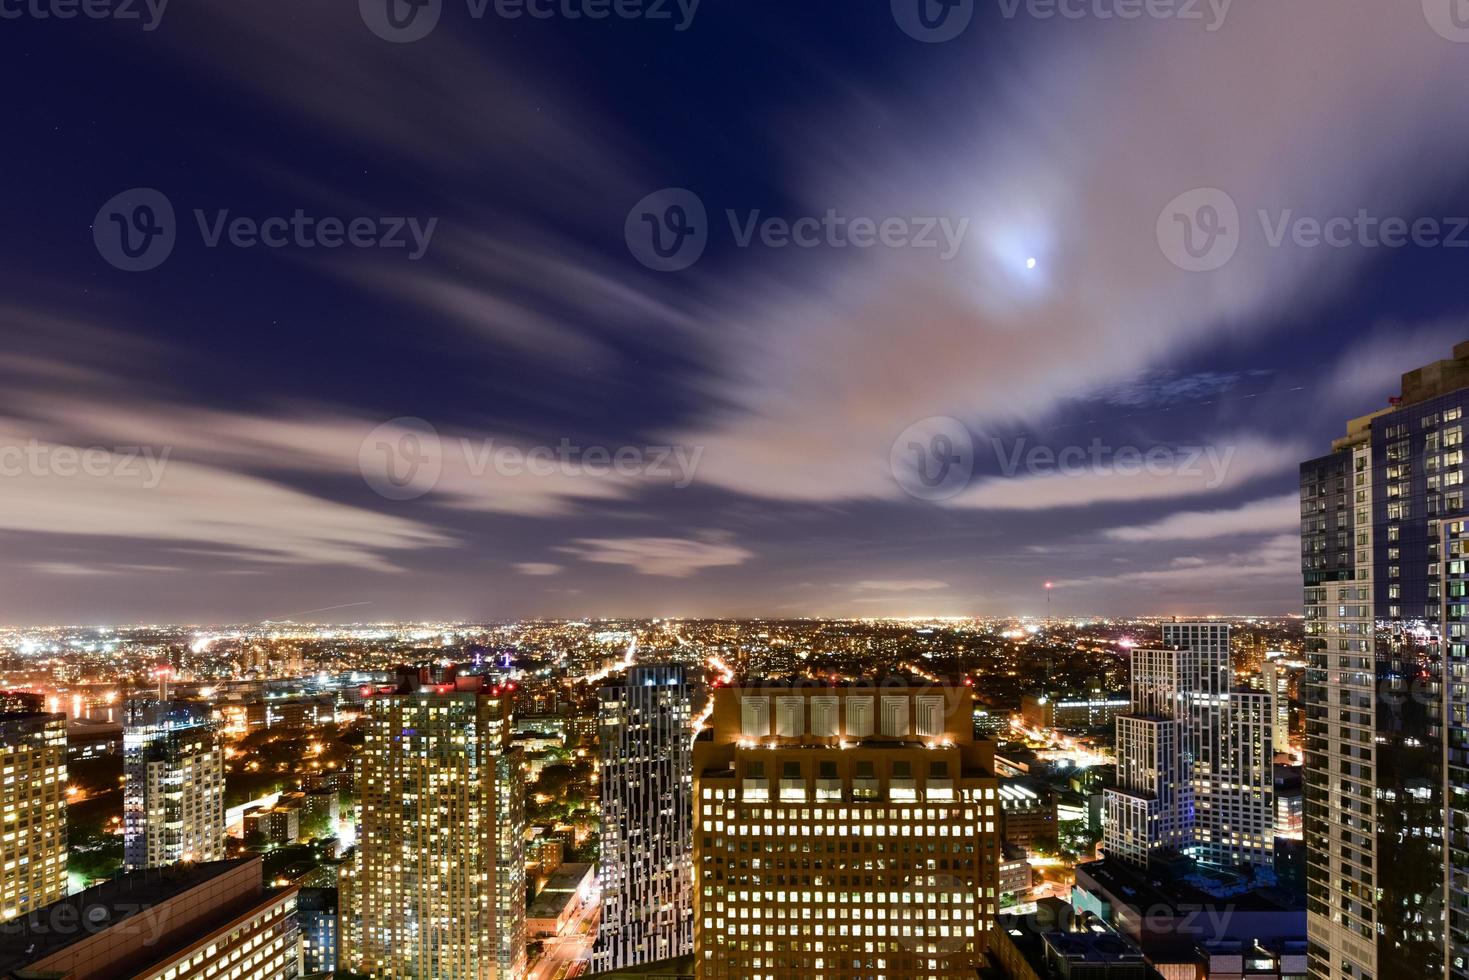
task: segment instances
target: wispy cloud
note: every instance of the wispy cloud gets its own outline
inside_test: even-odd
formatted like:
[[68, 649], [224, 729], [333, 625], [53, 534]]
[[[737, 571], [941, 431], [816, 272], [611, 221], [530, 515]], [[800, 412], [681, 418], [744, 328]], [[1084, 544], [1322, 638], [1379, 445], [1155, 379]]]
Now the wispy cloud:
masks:
[[677, 578], [686, 578], [703, 569], [741, 565], [754, 557], [753, 552], [733, 542], [732, 535], [722, 532], [707, 532], [693, 538], [652, 537], [579, 539], [557, 550], [589, 563], [626, 566], [643, 575]]
[[1281, 532], [1298, 526], [1300, 521], [1300, 499], [1295, 493], [1247, 503], [1239, 508], [1178, 513], [1150, 524], [1109, 529], [1103, 532], [1105, 537], [1121, 541], [1199, 540], [1238, 535]]
[[949, 588], [949, 582], [933, 579], [891, 579], [887, 580], [865, 580], [854, 583], [851, 587], [853, 591], [878, 591], [898, 593], [920, 591], [934, 591]]
[[518, 574], [535, 577], [546, 577], [558, 575], [564, 570], [564, 566], [555, 563], [539, 562], [524, 562], [513, 565]]
[[1163, 500], [1204, 495], [1247, 485], [1254, 481], [1294, 470], [1307, 450], [1298, 442], [1277, 442], [1250, 434], [1181, 452], [1169, 446], [1165, 463], [1156, 466], [1148, 463], [1146, 451], [1137, 451], [1135, 459], [1105, 459], [1101, 465], [1080, 464], [1075, 468], [1015, 477], [1000, 477], [982, 481], [952, 499], [955, 506], [979, 509], [1032, 511], [1144, 500]]

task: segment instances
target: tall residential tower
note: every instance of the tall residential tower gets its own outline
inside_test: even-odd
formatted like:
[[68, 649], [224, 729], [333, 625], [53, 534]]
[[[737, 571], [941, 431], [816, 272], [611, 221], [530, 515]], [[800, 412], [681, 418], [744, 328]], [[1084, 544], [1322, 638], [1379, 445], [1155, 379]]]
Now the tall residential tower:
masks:
[[1163, 650], [1135, 650], [1132, 659], [1132, 711], [1117, 718], [1117, 786], [1105, 791], [1104, 849], [1108, 856], [1144, 868], [1159, 854], [1182, 854], [1210, 865], [1272, 867], [1274, 854], [1273, 703], [1268, 694], [1233, 689], [1229, 627], [1213, 623], [1171, 623], [1163, 625]]
[[210, 862], [224, 860], [226, 838], [224, 770], [219, 728], [208, 705], [199, 702], [145, 700], [128, 702], [124, 732], [124, 801], [125, 865], [130, 870], [161, 867], [181, 862]]
[[684, 667], [655, 665], [630, 668], [623, 684], [604, 688], [600, 693], [601, 875], [603, 907], [595, 958], [596, 969], [611, 971], [693, 953], [692, 809], [692, 718], [691, 693]]
[[21, 916], [63, 898], [67, 890], [67, 748], [65, 715], [24, 710], [0, 712], [0, 751], [6, 759], [5, 772], [0, 782], [0, 813], [4, 829], [0, 841], [0, 921]]
[[1469, 804], [1466, 765], [1465, 560], [1465, 412], [1469, 405], [1469, 342], [1457, 346], [1451, 357], [1403, 375], [1401, 393], [1388, 407], [1351, 421], [1328, 455], [1306, 462], [1299, 469], [1308, 667], [1301, 691], [1305, 709], [1305, 815], [1311, 972], [1319, 980], [1394, 980], [1399, 977], [1469, 977]]
[[461, 676], [451, 668], [401, 670], [397, 686], [371, 693], [364, 702], [364, 737], [358, 779], [361, 804], [352, 898], [361, 925], [350, 949], [355, 962], [343, 965], [383, 980], [433, 977], [437, 980], [515, 980], [525, 971], [524, 786], [518, 754], [509, 748], [512, 692], [486, 686], [479, 676]]

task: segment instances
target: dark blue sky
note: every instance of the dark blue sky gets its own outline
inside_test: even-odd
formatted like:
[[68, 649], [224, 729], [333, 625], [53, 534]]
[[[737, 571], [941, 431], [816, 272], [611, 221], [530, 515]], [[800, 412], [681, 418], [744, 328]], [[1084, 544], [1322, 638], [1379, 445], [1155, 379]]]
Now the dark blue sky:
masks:
[[[0, 372], [0, 622], [256, 621], [354, 602], [345, 618], [637, 615], [959, 614], [1040, 612], [1047, 579], [1062, 614], [1294, 611], [1299, 606], [1294, 467], [1393, 392], [1397, 376], [1465, 340], [1469, 210], [1469, 45], [1435, 4], [1347, 12], [1327, 0], [1181, 6], [1170, 17], [1117, 18], [1127, 0], [1088, 0], [1053, 18], [1043, 0], [974, 0], [968, 27], [941, 44], [905, 33], [919, 2], [702, 2], [691, 16], [568, 18], [598, 0], [558, 0], [540, 20], [446, 0], [424, 39], [393, 44], [368, 28], [387, 3], [170, 3], [157, 21], [57, 17], [59, 0], [0, 3], [0, 78], [7, 91]], [[321, 247], [319, 219], [355, 222], [361, 244]], [[120, 230], [154, 268], [128, 272]], [[1391, 218], [1413, 232], [1399, 248], [1381, 243]], [[652, 229], [683, 250], [654, 259]]]

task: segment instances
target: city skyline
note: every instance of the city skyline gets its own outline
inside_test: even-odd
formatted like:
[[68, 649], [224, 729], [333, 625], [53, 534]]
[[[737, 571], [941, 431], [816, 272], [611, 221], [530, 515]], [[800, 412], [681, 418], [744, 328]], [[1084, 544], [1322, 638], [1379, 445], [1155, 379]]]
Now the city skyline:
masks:
[[[78, 82], [15, 106], [11, 233], [3, 238], [6, 350], [0, 358], [0, 622], [259, 621], [352, 604], [383, 620], [609, 615], [696, 616], [1042, 613], [1048, 580], [1057, 614], [1291, 612], [1294, 465], [1332, 436], [1331, 420], [1382, 407], [1398, 373], [1428, 362], [1465, 337], [1455, 217], [1469, 212], [1455, 169], [1469, 152], [1457, 100], [1469, 66], [1424, 10], [1353, 10], [1306, 0], [1283, 12], [1222, 3], [1220, 23], [1041, 17], [1028, 0], [976, 8], [961, 37], [934, 38], [884, 5], [664, 5], [673, 18], [472, 17], [453, 3], [427, 37], [408, 42], [351, 7], [308, 13], [277, 0], [241, 9], [216, 1], [163, 12], [157, 24], [20, 16], [0, 78], [19, 90], [35, 64], [56, 64]], [[644, 245], [645, 220], [705, 213], [706, 247], [669, 267]], [[139, 269], [121, 230], [148, 244], [171, 213], [168, 254]], [[1185, 227], [1205, 235], [1179, 252], [1170, 236]], [[136, 100], [113, 77], [168, 97]], [[938, 464], [958, 446], [958, 483]]]

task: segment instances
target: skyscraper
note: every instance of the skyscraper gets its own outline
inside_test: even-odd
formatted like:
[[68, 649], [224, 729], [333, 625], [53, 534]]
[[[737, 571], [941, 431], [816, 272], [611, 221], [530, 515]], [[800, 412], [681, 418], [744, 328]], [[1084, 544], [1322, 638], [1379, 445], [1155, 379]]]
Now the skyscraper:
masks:
[[1301, 688], [1305, 709], [1305, 810], [1311, 970], [1323, 980], [1362, 980], [1469, 975], [1469, 893], [1465, 880], [1469, 857], [1466, 841], [1464, 598], [1464, 415], [1469, 403], [1469, 342], [1456, 346], [1451, 357], [1403, 375], [1401, 393], [1388, 407], [1351, 421], [1329, 454], [1300, 466], [1303, 572], [1309, 667]]
[[401, 670], [398, 686], [389, 693], [373, 693], [364, 703], [364, 737], [358, 781], [361, 803], [352, 902], [360, 919], [360, 934], [352, 937], [352, 967], [377, 979], [506, 980], [523, 976], [525, 965], [524, 787], [519, 756], [509, 749], [512, 692], [485, 686], [483, 677], [460, 675], [452, 668]]
[[1208, 864], [1272, 866], [1274, 846], [1273, 715], [1268, 694], [1233, 690], [1228, 626], [1210, 623], [1174, 623], [1163, 625], [1164, 650], [1134, 650], [1132, 660], [1132, 712], [1117, 718], [1117, 785], [1105, 791], [1104, 849], [1109, 856], [1144, 868], [1159, 853], [1183, 854]]
[[691, 695], [684, 667], [674, 665], [633, 667], [622, 685], [605, 687], [600, 693], [602, 913], [595, 956], [597, 970], [613, 970], [691, 954], [693, 950], [692, 847], [692, 722]]
[[973, 978], [997, 913], [999, 822], [998, 782], [993, 773], [993, 743], [973, 739], [971, 695], [963, 688], [858, 685], [809, 687], [770, 684], [716, 692], [710, 725], [694, 743], [695, 956], [700, 980], [827, 980], [885, 977]]
[[67, 777], [66, 716], [36, 711], [0, 712], [0, 752], [6, 759], [5, 773], [0, 783], [0, 815], [4, 829], [0, 839], [0, 920], [10, 920], [65, 897], [67, 886], [67, 821], [65, 789]]
[[210, 706], [198, 702], [144, 700], [128, 702], [124, 732], [125, 793], [124, 798], [125, 864], [129, 870], [160, 867], [180, 862], [210, 862], [224, 859], [226, 835], [223, 757], [218, 726], [212, 719]]

